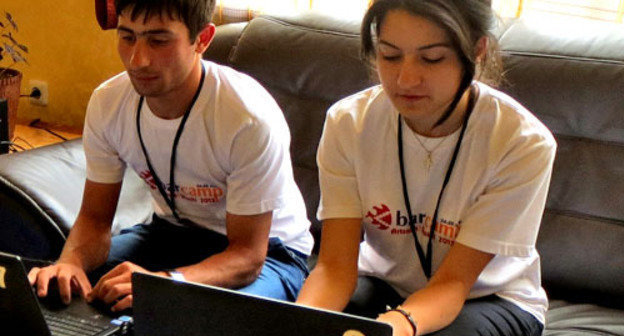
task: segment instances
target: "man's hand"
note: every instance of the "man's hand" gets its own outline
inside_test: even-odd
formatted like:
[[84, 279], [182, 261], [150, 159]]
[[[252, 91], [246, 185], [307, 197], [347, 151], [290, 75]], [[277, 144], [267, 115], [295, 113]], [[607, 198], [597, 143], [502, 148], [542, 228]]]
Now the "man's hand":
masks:
[[82, 297], [86, 298], [90, 293], [92, 289], [91, 285], [83, 269], [75, 265], [63, 262], [42, 268], [34, 267], [28, 274], [29, 281], [31, 285], [36, 285], [37, 289], [37, 296], [44, 297], [48, 295], [48, 289], [50, 281], [54, 278], [58, 280], [59, 293], [62, 300], [65, 304], [69, 304], [71, 301], [72, 292], [78, 292]]
[[143, 268], [135, 264], [126, 261], [120, 264], [104, 275], [100, 279], [86, 299], [91, 302], [95, 299], [101, 300], [107, 304], [112, 305], [111, 309], [113, 312], [123, 310], [131, 307], [133, 302], [131, 276], [133, 272], [137, 272], [162, 275], [167, 276], [166, 272], [150, 272]]
[[57, 278], [60, 298], [66, 305], [71, 302], [72, 292], [76, 292], [86, 299], [90, 295], [92, 288], [85, 271], [94, 269], [105, 262], [109, 251], [111, 234], [110, 229], [121, 187], [121, 182], [112, 184], [98, 183], [86, 179], [81, 209], [66, 241], [58, 261], [53, 265], [42, 268], [33, 268], [28, 275], [30, 284], [37, 286], [37, 295], [42, 298], [48, 295], [51, 280]]

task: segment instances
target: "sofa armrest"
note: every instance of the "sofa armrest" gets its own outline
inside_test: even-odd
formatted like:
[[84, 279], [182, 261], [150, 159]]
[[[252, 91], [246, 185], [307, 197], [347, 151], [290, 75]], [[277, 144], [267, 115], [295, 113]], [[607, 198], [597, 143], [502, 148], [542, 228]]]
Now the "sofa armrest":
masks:
[[[33, 258], [46, 259], [55, 259], [59, 254], [65, 239], [71, 228], [80, 208], [86, 175], [86, 166], [81, 138], [65, 142], [18, 153], [0, 156], [0, 227], [3, 233], [0, 237], [0, 250]], [[113, 223], [112, 231], [115, 235], [123, 228], [141, 222], [148, 221], [152, 212], [151, 199], [148, 188], [142, 180], [133, 172], [128, 170], [125, 175], [118, 207]]]

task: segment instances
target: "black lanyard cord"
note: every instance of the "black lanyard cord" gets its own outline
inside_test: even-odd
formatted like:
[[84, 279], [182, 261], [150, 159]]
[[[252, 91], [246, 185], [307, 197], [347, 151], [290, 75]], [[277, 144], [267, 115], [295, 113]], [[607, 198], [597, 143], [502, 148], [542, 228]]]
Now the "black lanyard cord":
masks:
[[176, 209], [175, 202], [175, 179], [174, 172], [177, 154], [177, 148], [187, 120], [194, 105], [201, 91], [205, 76], [205, 70], [202, 64], [201, 69], [201, 78], [197, 89], [188, 108], [185, 112], [178, 128], [173, 142], [170, 163], [170, 175], [168, 191], [170, 192], [168, 197], [162, 182], [156, 173], [149, 158], [142, 136], [140, 124], [140, 114], [144, 99], [143, 95], [140, 98], [137, 106], [136, 123], [137, 131], [143, 153], [150, 173], [154, 179], [157, 187], [160, 193], [171, 210], [173, 215], [179, 223], [182, 221]]
[[400, 113], [398, 117], [398, 130], [397, 134], [398, 150], [402, 187], [405, 205], [408, 215], [408, 221], [420, 262], [427, 279], [431, 279], [432, 265], [432, 244], [437, 224], [439, 206], [441, 202], [442, 196], [452, 174], [461, 145], [470, 115], [471, 115], [476, 97], [473, 87], [470, 87], [470, 93], [469, 102], [460, 133], [459, 138], [457, 142], [439, 194], [437, 200], [432, 223], [430, 228], [426, 255], [418, 240], [417, 234], [414, 221], [412, 215], [411, 205], [407, 186], [406, 173], [404, 162], [402, 120]]

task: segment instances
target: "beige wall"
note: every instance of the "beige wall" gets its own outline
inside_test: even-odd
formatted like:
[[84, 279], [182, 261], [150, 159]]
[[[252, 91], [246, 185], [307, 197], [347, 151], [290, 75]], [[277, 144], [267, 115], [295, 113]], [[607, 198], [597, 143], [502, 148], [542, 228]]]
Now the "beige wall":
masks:
[[82, 129], [87, 104], [91, 93], [102, 81], [123, 70], [116, 51], [116, 35], [114, 31], [102, 31], [96, 21], [94, 0], [65, 0], [61, 1], [41, 0], [0, 0], [0, 15], [4, 15], [4, 11], [11, 13], [19, 27], [19, 31], [15, 36], [19, 42], [29, 47], [28, 61], [29, 65], [21, 64], [16, 68], [23, 72], [22, 93], [27, 93], [29, 80], [42, 80], [48, 83], [49, 91], [49, 101], [47, 106], [30, 105], [28, 98], [21, 98], [18, 111], [18, 121], [25, 123], [37, 118], [49, 123], [76, 129]]

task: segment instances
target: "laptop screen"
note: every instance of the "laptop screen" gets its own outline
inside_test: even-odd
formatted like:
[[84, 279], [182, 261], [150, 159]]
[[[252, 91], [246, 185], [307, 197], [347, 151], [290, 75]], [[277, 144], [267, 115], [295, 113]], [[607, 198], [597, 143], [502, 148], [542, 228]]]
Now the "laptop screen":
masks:
[[39, 300], [28, 280], [25, 268], [21, 258], [15, 255], [0, 252], [0, 335], [6, 336], [17, 335], [29, 335], [38, 336], [74, 334], [79, 335], [96, 335], [101, 336], [117, 334], [121, 331], [127, 331], [120, 327], [131, 320], [124, 316], [117, 319], [106, 315], [79, 297], [75, 297], [69, 306], [63, 304], [57, 305], [48, 300]]
[[28, 281], [24, 268], [19, 257], [0, 252], [0, 324], [5, 331], [10, 330], [19, 331], [24, 335], [50, 335], [34, 292]]
[[132, 279], [133, 285], [133, 306], [136, 336], [161, 335], [197, 335], [278, 336], [333, 336], [360, 336], [364, 335], [391, 336], [392, 332], [390, 325], [370, 319], [341, 313], [301, 306], [295, 304], [201, 284], [175, 281], [169, 278], [135, 272]]

